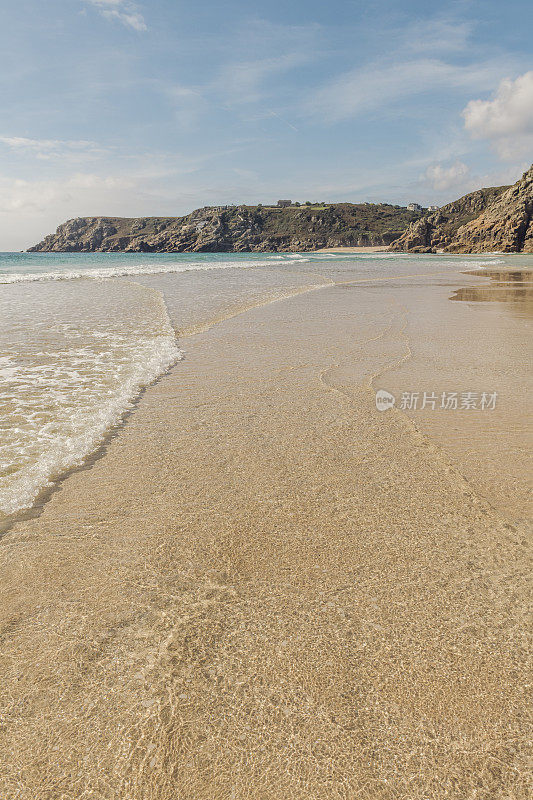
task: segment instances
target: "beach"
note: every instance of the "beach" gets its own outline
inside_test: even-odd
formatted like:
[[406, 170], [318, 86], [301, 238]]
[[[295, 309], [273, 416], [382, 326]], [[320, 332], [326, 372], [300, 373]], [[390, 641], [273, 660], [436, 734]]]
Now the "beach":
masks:
[[[143, 353], [163, 353], [156, 375], [133, 372], [134, 357], [114, 329], [97, 328], [120, 354], [132, 395], [83, 457], [44, 483], [30, 504], [8, 513], [0, 543], [0, 796], [9, 800], [82, 800], [94, 798], [138, 800], [423, 799], [529, 797], [526, 705], [528, 677], [526, 628], [529, 587], [528, 533], [530, 468], [527, 407], [532, 257], [402, 256], [363, 252], [251, 260], [212, 269], [134, 260], [110, 273], [54, 281], [50, 294], [68, 291], [121, 310], [142, 299]], [[383, 412], [375, 407], [378, 388], [393, 395], [395, 404]], [[459, 408], [440, 409], [442, 393], [459, 396]], [[94, 348], [94, 330], [84, 321], [84, 348]], [[20, 279], [14, 289], [21, 294], [40, 284]]]
[[383, 246], [358, 246], [354, 247], [345, 247], [325, 248], [319, 249], [315, 252], [324, 253], [352, 253], [356, 254], [380, 252], [386, 252], [387, 248]]

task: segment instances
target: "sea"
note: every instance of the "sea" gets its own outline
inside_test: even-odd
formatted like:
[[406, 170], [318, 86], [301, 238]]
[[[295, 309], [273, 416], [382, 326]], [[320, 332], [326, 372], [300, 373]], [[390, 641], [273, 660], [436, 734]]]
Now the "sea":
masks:
[[[55, 482], [71, 469], [83, 464], [132, 409], [143, 390], [187, 356], [187, 339], [236, 314], [304, 292], [317, 291], [337, 283], [352, 283], [376, 292], [382, 279], [414, 280], [412, 275], [439, 274], [444, 298], [453, 299], [453, 293], [479, 285], [479, 277], [471, 278], [469, 272], [517, 269], [517, 257], [408, 256], [389, 253], [271, 253], [133, 254], [99, 253], [0, 253], [0, 526], [40, 503]], [[516, 312], [514, 324], [519, 326], [529, 315]], [[456, 297], [475, 304], [473, 296]], [[490, 306], [491, 296], [479, 299]]]

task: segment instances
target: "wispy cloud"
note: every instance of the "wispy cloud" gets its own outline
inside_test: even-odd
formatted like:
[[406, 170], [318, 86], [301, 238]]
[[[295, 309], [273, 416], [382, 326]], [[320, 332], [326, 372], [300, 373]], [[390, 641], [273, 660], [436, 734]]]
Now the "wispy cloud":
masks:
[[449, 95], [490, 90], [501, 77], [516, 66], [510, 55], [488, 53], [475, 36], [475, 24], [451, 12], [439, 12], [431, 17], [410, 20], [407, 25], [384, 26], [377, 44], [375, 57], [362, 65], [341, 73], [308, 92], [301, 105], [304, 114], [330, 123], [369, 114], [381, 109], [385, 111], [394, 106], [395, 113], [421, 104], [421, 95], [430, 94], [436, 97], [445, 93]]
[[73, 201], [87, 205], [96, 200], [95, 207], [99, 206], [104, 195], [117, 194], [123, 200], [125, 193], [133, 189], [134, 183], [131, 179], [122, 177], [108, 176], [104, 177], [89, 173], [77, 173], [65, 179], [55, 179], [31, 181], [19, 179], [0, 179], [0, 185], [2, 189], [2, 199], [0, 203], [0, 213], [6, 213], [24, 210], [31, 210], [35, 212], [45, 212], [51, 208], [67, 208]]
[[501, 66], [493, 62], [464, 65], [454, 65], [441, 59], [416, 58], [404, 61], [396, 60], [383, 67], [376, 65], [353, 70], [340, 76], [319, 88], [304, 103], [304, 111], [312, 116], [317, 116], [333, 122], [356, 116], [427, 92], [446, 91], [458, 89], [486, 89], [493, 85], [497, 75], [501, 75]]
[[463, 52], [471, 47], [470, 40], [473, 29], [472, 23], [449, 16], [442, 16], [424, 20], [420, 20], [413, 23], [400, 32], [400, 38], [399, 45], [402, 50], [417, 53], [429, 53], [433, 55], [446, 53], [450, 54]]
[[16, 136], [0, 136], [0, 143], [12, 150], [41, 159], [64, 158], [76, 158], [99, 157], [109, 151], [101, 147], [95, 142], [84, 140], [35, 139]]
[[237, 27], [232, 37], [221, 46], [223, 59], [214, 78], [205, 88], [210, 95], [218, 100], [218, 104], [233, 107], [263, 102], [268, 95], [291, 92], [291, 72], [317, 59], [323, 32], [319, 25], [312, 23], [304, 25], [279, 25], [260, 18], [245, 21]]
[[177, 82], [155, 81], [153, 84], [157, 90], [165, 97], [174, 111], [174, 116], [177, 127], [182, 131], [187, 132], [197, 127], [202, 116], [208, 112], [210, 107], [202, 87], [186, 86]]
[[140, 32], [147, 30], [147, 26], [143, 16], [140, 12], [138, 6], [130, 0], [83, 0], [96, 7], [100, 14], [107, 19], [119, 22], [125, 26]]
[[[263, 58], [238, 61], [232, 60], [219, 66], [215, 77], [200, 85], [188, 86], [178, 83], [155, 82], [158, 90], [165, 95], [175, 109], [177, 122], [182, 129], [190, 129], [209, 111], [215, 109], [219, 111], [242, 110], [246, 107], [246, 122], [255, 121], [274, 117], [293, 130], [298, 129], [283, 115], [269, 107], [269, 102], [279, 89], [279, 84], [276, 79], [309, 62], [313, 57], [308, 50], [296, 50]], [[251, 117], [249, 107], [254, 107], [255, 112]]]
[[463, 111], [465, 126], [473, 138], [489, 140], [500, 157], [506, 161], [533, 154], [533, 71], [528, 71], [515, 80], [505, 79], [501, 81], [496, 92], [491, 100], [471, 100]]
[[310, 60], [310, 54], [303, 52], [290, 52], [279, 56], [227, 64], [220, 70], [219, 77], [211, 88], [229, 103], [237, 105], [255, 103], [262, 99], [264, 92], [264, 84], [271, 77], [278, 76], [306, 63]]

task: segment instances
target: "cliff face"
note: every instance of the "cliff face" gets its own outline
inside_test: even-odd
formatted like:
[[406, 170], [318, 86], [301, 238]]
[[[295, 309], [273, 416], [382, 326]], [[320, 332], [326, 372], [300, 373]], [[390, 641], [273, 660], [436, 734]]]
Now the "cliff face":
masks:
[[355, 246], [387, 246], [401, 235], [409, 224], [420, 217], [421, 213], [385, 204], [358, 204], [341, 203], [324, 206], [277, 208], [242, 206], [221, 210], [203, 208], [183, 217], [118, 218], [96, 217], [72, 219], [59, 226], [56, 233], [48, 236], [29, 251], [78, 252], [124, 251], [129, 252], [244, 252], [309, 251], [324, 247]]
[[418, 252], [435, 252], [442, 249], [446, 249], [455, 239], [458, 231], [461, 226], [475, 219], [496, 199], [509, 188], [504, 186], [478, 190], [442, 207], [438, 212], [422, 218], [414, 223], [390, 246], [391, 250]]
[[496, 251], [507, 252], [533, 252], [533, 165], [514, 186], [479, 190], [443, 207], [435, 214], [422, 218], [411, 225], [388, 249], [397, 251], [424, 252], [435, 252], [439, 250], [461, 253]]
[[386, 204], [359, 204], [341, 203], [322, 206], [278, 208], [242, 206], [219, 210], [207, 207], [182, 217], [121, 218], [91, 217], [69, 220], [29, 251], [76, 252], [124, 251], [129, 252], [271, 252], [310, 251], [325, 247], [388, 245], [393, 251], [422, 252], [533, 252], [533, 165], [515, 185], [477, 190], [429, 215]]
[[491, 251], [514, 252], [533, 252], [533, 165], [522, 178], [492, 203], [475, 219], [458, 229], [455, 239], [447, 249], [453, 252], [476, 252]]

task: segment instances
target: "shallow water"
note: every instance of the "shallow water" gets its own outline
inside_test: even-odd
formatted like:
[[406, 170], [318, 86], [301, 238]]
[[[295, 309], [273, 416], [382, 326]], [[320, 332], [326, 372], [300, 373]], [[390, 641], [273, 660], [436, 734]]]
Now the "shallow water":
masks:
[[109, 428], [116, 423], [141, 388], [149, 383], [181, 356], [160, 293], [137, 285], [95, 281], [74, 281], [67, 284], [13, 284], [0, 297], [0, 512], [5, 515], [31, 505], [41, 489], [64, 470], [76, 464], [96, 446]]
[[451, 299], [460, 301], [473, 302], [494, 302], [503, 303], [510, 312], [524, 319], [533, 319], [533, 269], [517, 269], [499, 270], [487, 268], [483, 270], [472, 271], [465, 274], [483, 278], [490, 277], [490, 285], [464, 287], [457, 289]]
[[[484, 469], [481, 461], [492, 458], [493, 472], [504, 455], [510, 476], [525, 470], [521, 398], [528, 389], [525, 328], [531, 309], [528, 257], [399, 256], [395, 254], [35, 254], [0, 254], [0, 519], [32, 505], [46, 486], [93, 451], [142, 389], [178, 360], [190, 336], [255, 307], [337, 284], [353, 294], [353, 313], [362, 325], [366, 314], [378, 325], [391, 312], [404, 333], [392, 343], [380, 338], [385, 375], [374, 375], [374, 388], [386, 388], [400, 397], [402, 391], [499, 391], [500, 403], [494, 414], [473, 415], [423, 410], [411, 415], [430, 434], [462, 458], [465, 436], [470, 437], [475, 456], [472, 471]], [[374, 352], [369, 344], [355, 351], [344, 367], [348, 383], [375, 374]], [[331, 304], [320, 313], [336, 314]]]
[[[147, 386], [182, 356], [175, 334], [195, 330], [223, 316], [298, 288], [306, 283], [306, 277], [271, 276], [266, 266], [304, 261], [301, 256], [180, 255], [52, 254], [3, 253], [0, 258], [0, 524], [20, 509], [30, 508], [43, 489], [70, 468], [77, 465], [100, 444], [107, 432], [116, 424], [143, 387]], [[168, 315], [164, 291], [172, 301], [172, 323]], [[156, 282], [151, 286], [142, 284], [149, 275]]]

